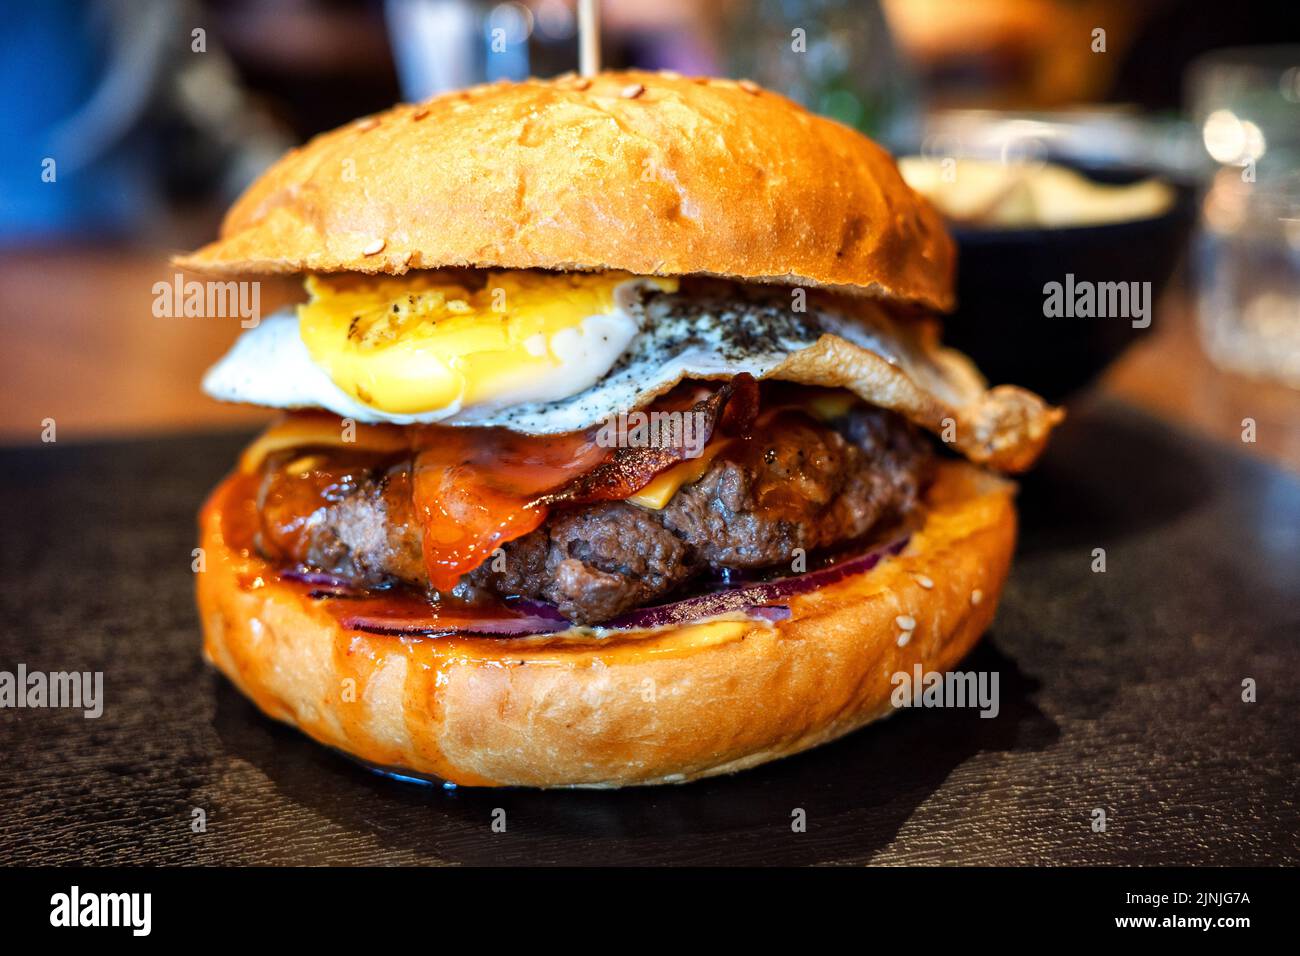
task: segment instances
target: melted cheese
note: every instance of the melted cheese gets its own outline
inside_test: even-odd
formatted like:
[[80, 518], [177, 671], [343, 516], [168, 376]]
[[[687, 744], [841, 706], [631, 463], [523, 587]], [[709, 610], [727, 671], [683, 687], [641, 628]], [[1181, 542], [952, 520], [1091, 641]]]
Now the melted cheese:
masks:
[[703, 475], [714, 458], [729, 442], [725, 440], [711, 442], [697, 458], [685, 460], [660, 473], [638, 492], [627, 499], [629, 502], [651, 510], [662, 510], [681, 487], [697, 480]]
[[267, 457], [282, 450], [312, 447], [336, 447], [375, 452], [395, 453], [409, 448], [408, 439], [403, 429], [397, 426], [348, 423], [332, 415], [301, 413], [288, 416], [272, 424], [246, 448], [241, 457], [239, 467], [245, 473], [252, 473], [258, 470]]

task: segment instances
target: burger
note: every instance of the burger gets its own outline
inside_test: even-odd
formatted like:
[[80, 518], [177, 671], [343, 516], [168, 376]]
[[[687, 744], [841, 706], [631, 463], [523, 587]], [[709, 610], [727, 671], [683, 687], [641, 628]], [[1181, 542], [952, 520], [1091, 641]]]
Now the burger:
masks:
[[203, 506], [197, 596], [208, 659], [265, 712], [372, 767], [464, 786], [597, 787], [673, 783], [741, 770], [827, 742], [891, 712], [895, 674], [951, 669], [991, 624], [1016, 538], [1011, 473], [1030, 467], [1062, 413], [1013, 385], [988, 386], [965, 357], [940, 345], [936, 315], [953, 307], [954, 247], [937, 213], [904, 183], [889, 155], [863, 136], [750, 83], [637, 71], [484, 85], [389, 110], [320, 136], [276, 162], [230, 209], [217, 240], [176, 263], [215, 276], [302, 275], [306, 301], [248, 329], [203, 381], [211, 397], [284, 410]]

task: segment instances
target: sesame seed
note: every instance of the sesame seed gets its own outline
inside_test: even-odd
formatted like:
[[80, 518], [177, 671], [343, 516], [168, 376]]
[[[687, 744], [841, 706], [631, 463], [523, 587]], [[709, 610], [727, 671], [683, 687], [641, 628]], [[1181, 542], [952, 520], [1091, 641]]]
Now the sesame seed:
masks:
[[386, 245], [386, 240], [381, 238], [373, 241], [363, 248], [362, 252], [364, 256], [371, 256], [382, 252]]
[[629, 99], [635, 99], [642, 95], [645, 91], [644, 85], [637, 83], [626, 85], [620, 92], [620, 96]]
[[895, 622], [901, 630], [910, 632], [916, 628], [916, 620], [911, 615], [900, 615], [895, 618]]
[[972, 606], [975, 606], [980, 604], [983, 598], [982, 590], [976, 589], [971, 592], [970, 599]]
[[413, 251], [409, 250], [402, 255], [401, 260], [402, 265], [405, 266], [409, 265], [413, 257]]
[[674, 80], [681, 79], [681, 75], [678, 71], [672, 70], [661, 70], [659, 75], [667, 79]]
[[428, 116], [431, 111], [425, 107], [419, 107], [411, 115], [411, 119], [414, 121], [418, 121]]
[[921, 587], [927, 589], [931, 589], [934, 587], [934, 583], [932, 579], [926, 575], [918, 573], [914, 575], [914, 578]]
[[909, 630], [900, 633], [897, 638], [897, 646], [902, 647], [906, 646], [910, 640], [913, 633]]
[[591, 85], [591, 79], [584, 77], [579, 77], [573, 81], [572, 85], [575, 90], [582, 91], [588, 89]]
[[742, 90], [753, 95], [757, 95], [761, 92], [761, 88], [757, 84], [750, 80], [746, 79], [741, 79], [737, 84]]
[[359, 121], [355, 124], [356, 128], [359, 132], [366, 132], [375, 128], [380, 124], [378, 119], [371, 117]]

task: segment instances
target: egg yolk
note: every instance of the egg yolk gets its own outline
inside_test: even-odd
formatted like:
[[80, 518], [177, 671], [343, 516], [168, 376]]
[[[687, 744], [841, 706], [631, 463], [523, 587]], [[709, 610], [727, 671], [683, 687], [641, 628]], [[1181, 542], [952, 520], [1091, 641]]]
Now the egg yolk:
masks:
[[[615, 295], [618, 286], [637, 278], [627, 273], [555, 273], [520, 271], [490, 271], [469, 275], [427, 271], [401, 277], [309, 276], [305, 284], [311, 300], [298, 308], [300, 334], [311, 356], [339, 388], [363, 404], [393, 414], [416, 414], [469, 407], [522, 394], [533, 400], [565, 397], [578, 389], [563, 390], [565, 380], [594, 379], [608, 370], [590, 368], [599, 359], [582, 343], [592, 317], [620, 316], [628, 336], [635, 333], [634, 321], [619, 310]], [[643, 280], [664, 291], [676, 291], [676, 279], [650, 278]]]

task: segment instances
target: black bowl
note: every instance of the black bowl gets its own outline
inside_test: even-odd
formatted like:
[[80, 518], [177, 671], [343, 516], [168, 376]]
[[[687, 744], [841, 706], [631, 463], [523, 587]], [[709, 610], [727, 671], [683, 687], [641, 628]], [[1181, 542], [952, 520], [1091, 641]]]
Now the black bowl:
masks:
[[[1158, 299], [1184, 251], [1194, 216], [1194, 192], [1190, 186], [1175, 184], [1176, 198], [1170, 209], [1158, 217], [1100, 225], [1062, 228], [990, 229], [955, 226], [952, 231], [958, 245], [958, 309], [945, 322], [945, 341], [970, 356], [991, 384], [1012, 383], [1032, 389], [1055, 403], [1088, 384], [1135, 339], [1151, 333], [1155, 325], [1136, 329], [1129, 317], [1083, 318], [1049, 317], [1044, 314], [1047, 283], [1065, 283], [1069, 273], [1076, 282], [1151, 282], [1152, 304]], [[1096, 181], [1127, 184], [1152, 174], [1131, 170], [1101, 170], [1073, 167]]]

